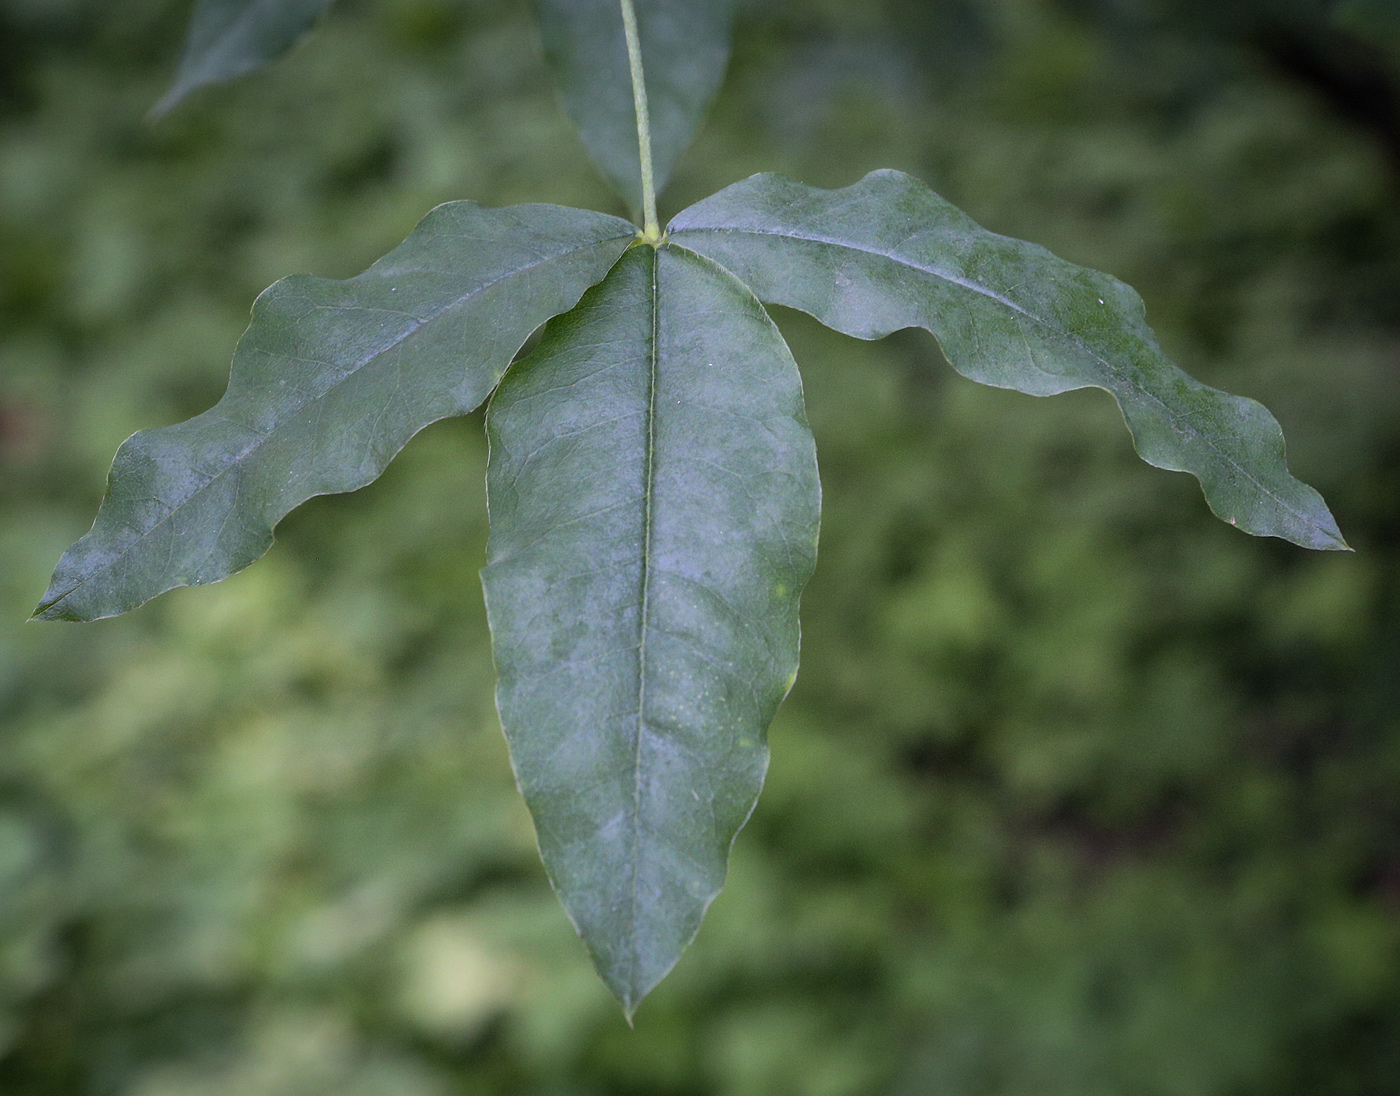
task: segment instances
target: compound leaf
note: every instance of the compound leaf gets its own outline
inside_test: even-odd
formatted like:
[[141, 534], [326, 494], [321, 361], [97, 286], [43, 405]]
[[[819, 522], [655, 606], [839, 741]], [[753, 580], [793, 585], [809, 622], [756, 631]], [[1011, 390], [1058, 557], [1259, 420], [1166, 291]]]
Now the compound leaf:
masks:
[[[642, 196], [636, 116], [619, 0], [536, 0], [545, 54], [555, 72], [564, 105], [601, 172], [619, 190], [635, 214], [641, 210]], [[634, 0], [648, 97], [656, 191], [660, 192], [721, 83], [728, 61], [735, 0]]]
[[1143, 460], [1158, 467], [1189, 472], [1199, 479], [1211, 509], [1221, 518], [1252, 534], [1277, 536], [1314, 549], [1346, 549], [1335, 521], [1318, 493], [1288, 474], [1280, 425], [1261, 404], [1199, 384], [1165, 357], [1145, 321], [1142, 301], [1131, 288], [1107, 275], [1066, 262], [1037, 245], [989, 233], [915, 179], [896, 171], [877, 171], [844, 190], [824, 191], [768, 174], [742, 181], [682, 212], [670, 225], [669, 239], [712, 258], [743, 280], [761, 300], [801, 309], [838, 331], [869, 340], [913, 325], [933, 332], [954, 369], [981, 383], [1042, 396], [1093, 385], [1116, 396]]
[[301, 275], [280, 280], [257, 298], [251, 323], [235, 352], [228, 391], [214, 408], [184, 423], [136, 433], [118, 449], [94, 528], [65, 553], [35, 615], [42, 619], [90, 620], [122, 613], [173, 587], [215, 582], [243, 568], [268, 550], [277, 521], [314, 495], [354, 490], [374, 480], [414, 433], [440, 418], [467, 413], [483, 402], [530, 333], [547, 319], [572, 307], [636, 237], [634, 225], [608, 215], [541, 205], [490, 209], [460, 201], [439, 207], [426, 217], [404, 243], [357, 277], [341, 281]]
[[318, 16], [332, 0], [198, 0], [190, 24], [185, 47], [173, 85], [150, 113], [157, 117], [169, 111], [192, 91], [206, 85], [229, 81], [256, 69], [290, 49], [309, 31]]
[[753, 807], [766, 769], [765, 729], [795, 676], [798, 654], [798, 598], [815, 562], [820, 495], [813, 440], [805, 419], [800, 378], [786, 345], [757, 300], [729, 274], [684, 249], [633, 249], [574, 311], [551, 322], [538, 349], [510, 370], [488, 408], [490, 543], [483, 578], [499, 676], [497, 699], [517, 776], [535, 820], [540, 850], [554, 885], [604, 979], [629, 1013], [678, 960], [724, 880], [729, 846]]

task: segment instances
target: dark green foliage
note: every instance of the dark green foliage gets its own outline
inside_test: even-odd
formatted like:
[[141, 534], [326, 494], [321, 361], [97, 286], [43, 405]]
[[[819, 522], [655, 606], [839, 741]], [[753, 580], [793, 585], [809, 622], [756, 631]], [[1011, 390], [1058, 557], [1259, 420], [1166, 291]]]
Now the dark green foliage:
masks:
[[[346, 278], [395, 245], [430, 205], [467, 193], [493, 206], [538, 199], [594, 208], [609, 200], [559, 117], [525, 23], [509, 10], [393, 0], [347, 6], [312, 50], [149, 131], [135, 124], [169, 72], [150, 47], [157, 5], [5, 3], [8, 105], [0, 137], [0, 595], [3, 1003], [6, 1095], [685, 1094], [862, 1093], [1390, 1096], [1400, 1040], [1395, 849], [1400, 842], [1395, 544], [1397, 217], [1378, 145], [1231, 38], [1204, 52], [1165, 29], [1134, 42], [1038, 1], [1001, 5], [986, 69], [935, 95], [904, 46], [927, 28], [862, 5], [789, 5], [744, 25], [732, 86], [675, 179], [673, 210], [761, 168], [840, 188], [882, 162], [916, 173], [989, 226], [1122, 276], [1144, 293], [1165, 348], [1209, 383], [1267, 400], [1289, 432], [1292, 467], [1331, 499], [1357, 552], [1310, 555], [1213, 524], [1191, 482], [1136, 463], [1111, 405], [1095, 392], [1038, 401], [969, 384], [942, 366], [925, 336], [858, 344], [775, 308], [803, 371], [826, 487], [821, 564], [804, 597], [804, 671], [773, 728], [769, 783], [703, 934], [628, 1031], [557, 910], [501, 746], [481, 590], [486, 449], [478, 416], [432, 426], [365, 492], [313, 501], [281, 526], [278, 551], [239, 577], [87, 628], [21, 625], [60, 549], [88, 527], [110, 453], [131, 430], [189, 417], [217, 400], [250, 299], [273, 279], [301, 269]], [[79, 39], [77, 14], [101, 20], [97, 39]]]
[[318, 16], [332, 0], [197, 0], [191, 20], [186, 44], [174, 83], [153, 110], [155, 116], [163, 115], [198, 87], [231, 80], [255, 70], [290, 48], [309, 31]]
[[1393, 48], [1400, 47], [1400, 5], [1393, 0], [1340, 0], [1335, 9], [1335, 20], [1338, 26], [1359, 36]]
[[805, 311], [841, 332], [870, 340], [915, 325], [934, 333], [951, 365], [970, 380], [1042, 396], [1095, 385], [1116, 397], [1144, 460], [1158, 467], [1190, 472], [1199, 479], [1216, 516], [1253, 534], [1279, 536], [1309, 548], [1344, 549], [1344, 542], [1320, 495], [1287, 473], [1280, 426], [1262, 405], [1200, 385], [1167, 360], [1144, 321], [1142, 300], [1129, 287], [1109, 276], [1067, 263], [1035, 245], [991, 234], [921, 184], [898, 172], [882, 171], [843, 191], [823, 192], [774, 176], [758, 176], [733, 186], [681, 213], [669, 227], [675, 240], [717, 260], [744, 280], [762, 300]]
[[[553, 67], [562, 101], [597, 165], [627, 201], [635, 219], [641, 219], [642, 193], [637, 133], [623, 23], [618, 0], [535, 0], [545, 53]], [[734, 0], [636, 0], [635, 7], [647, 85], [656, 191], [661, 193], [722, 81], [729, 56]]]
[[797, 368], [778, 331], [743, 285], [707, 261], [677, 247], [631, 251], [577, 309], [551, 325], [538, 349], [511, 371], [488, 411], [491, 540], [483, 578], [500, 682], [498, 704], [522, 791], [531, 807], [546, 868], [605, 979], [629, 1013], [675, 964], [723, 883], [732, 839], [753, 810], [767, 765], [766, 729], [798, 671], [798, 600], [815, 564], [820, 492]]
[[172, 588], [216, 582], [242, 569], [269, 549], [277, 521], [312, 496], [356, 490], [373, 481], [414, 434], [440, 418], [468, 413], [484, 402], [529, 334], [550, 317], [570, 309], [635, 237], [630, 223], [601, 214], [543, 206], [490, 210], [459, 201], [434, 210], [405, 242], [356, 278], [342, 282], [299, 275], [278, 282], [257, 299], [250, 328], [238, 345], [228, 392], [214, 408], [185, 423], [135, 434], [118, 452], [109, 477], [109, 491], [92, 531], [65, 554], [35, 615], [41, 619], [91, 620], [127, 611]]
[[[836, 194], [761, 175], [684, 211], [671, 226], [696, 251], [672, 250], [657, 226], [640, 40], [632, 0], [609, 21], [597, 3], [540, 10], [567, 98], [606, 165], [627, 154], [614, 138], [628, 115], [637, 123], [646, 229], [604, 215], [531, 205], [491, 213], [466, 202], [440, 208], [397, 250], [351, 283], [291, 277], [261, 296], [223, 401], [188, 424], [137, 434], [119, 450], [95, 529], [65, 554], [35, 617], [87, 621], [124, 612], [169, 589], [224, 579], [267, 550], [277, 521], [310, 496], [354, 490], [374, 480], [414, 433], [439, 418], [471, 412], [496, 384], [532, 329], [576, 303], [632, 239], [658, 253], [644, 275], [634, 254], [588, 308], [580, 334], [552, 334], [544, 362], [560, 355], [573, 378], [517, 398], [496, 471], [506, 519], [484, 578], [497, 642], [502, 718], [552, 881], [626, 1016], [676, 963], [722, 884], [729, 847], [754, 805], [764, 772], [763, 734], [796, 675], [798, 598], [814, 562], [820, 496], [795, 366], [755, 296], [805, 310], [835, 329], [872, 339], [913, 324], [934, 332], [965, 377], [1042, 396], [1093, 385], [1114, 393], [1148, 462], [1197, 475], [1216, 514], [1245, 530], [1317, 548], [1346, 548], [1321, 496], [1287, 474], [1279, 425], [1260, 404], [1198, 385], [1161, 354], [1135, 292], [1110, 277], [1059, 260], [1040, 247], [989, 233], [912, 178], [886, 170]], [[728, 28], [730, 5], [650, 3], [649, 54], [666, 109], [667, 163], [687, 138], [724, 66], [704, 49]], [[623, 25], [627, 66], [594, 63], [613, 55]], [[570, 408], [582, 391], [584, 426]]]

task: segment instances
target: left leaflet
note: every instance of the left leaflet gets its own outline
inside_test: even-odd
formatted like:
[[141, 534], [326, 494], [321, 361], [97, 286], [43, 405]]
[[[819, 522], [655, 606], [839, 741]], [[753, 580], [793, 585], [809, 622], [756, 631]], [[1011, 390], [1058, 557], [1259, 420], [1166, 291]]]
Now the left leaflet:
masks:
[[216, 582], [249, 565], [270, 547], [276, 522], [315, 495], [352, 491], [373, 481], [414, 434], [438, 419], [467, 413], [483, 403], [529, 335], [548, 319], [572, 308], [635, 240], [636, 227], [623, 219], [545, 204], [486, 209], [472, 202], [454, 202], [433, 210], [401, 245], [355, 278], [341, 281], [298, 274], [275, 283], [254, 302], [252, 321], [234, 353], [229, 389], [215, 407], [186, 422], [136, 433], [119, 448], [94, 528], [65, 553], [34, 616], [39, 619], [92, 620], [125, 612], [171, 588]]

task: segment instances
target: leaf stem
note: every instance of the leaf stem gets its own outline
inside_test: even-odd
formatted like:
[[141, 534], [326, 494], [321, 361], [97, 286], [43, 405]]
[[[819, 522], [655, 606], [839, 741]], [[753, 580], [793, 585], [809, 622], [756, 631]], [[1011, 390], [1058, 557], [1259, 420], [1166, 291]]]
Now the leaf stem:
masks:
[[661, 233], [657, 216], [649, 117], [639, 36], [633, 0], [620, 0], [629, 59], [637, 123], [643, 196], [644, 229], [642, 238], [654, 245], [660, 241]]

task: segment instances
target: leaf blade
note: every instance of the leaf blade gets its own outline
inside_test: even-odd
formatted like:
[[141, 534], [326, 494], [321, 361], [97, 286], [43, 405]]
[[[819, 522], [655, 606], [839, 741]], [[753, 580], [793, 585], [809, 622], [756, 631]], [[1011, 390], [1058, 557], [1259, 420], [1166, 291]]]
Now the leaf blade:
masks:
[[[535, 0], [545, 54], [554, 72], [563, 104], [600, 171], [624, 197], [635, 217], [641, 212], [642, 194], [636, 121], [622, 20], [618, 0]], [[735, 0], [634, 0], [649, 102], [655, 188], [659, 194], [723, 79], [728, 60]]]
[[1201, 385], [1165, 358], [1145, 320], [1143, 302], [1131, 288], [1107, 275], [1060, 260], [1042, 247], [988, 232], [915, 179], [896, 171], [877, 171], [843, 190], [825, 191], [771, 175], [753, 176], [683, 211], [669, 226], [671, 239], [710, 257], [740, 278], [763, 300], [801, 309], [836, 330], [869, 340], [915, 325], [933, 333], [956, 371], [980, 383], [1044, 396], [1083, 387], [1103, 387], [1118, 400], [1141, 458], [1157, 467], [1188, 472], [1199, 480], [1210, 508], [1222, 519], [1252, 534], [1278, 536], [1311, 549], [1346, 550], [1345, 542], [1320, 495], [1287, 472], [1281, 428], [1260, 403]]
[[723, 881], [730, 844], [753, 808], [767, 764], [764, 730], [797, 671], [798, 598], [814, 564], [821, 491], [795, 363], [760, 305], [728, 275], [681, 249], [635, 248], [574, 311], [552, 323], [538, 349], [509, 372], [488, 409], [491, 540], [483, 578], [498, 670], [498, 704], [518, 781], [534, 816], [542, 856], [558, 894], [603, 976], [629, 1014], [678, 959]]
[[152, 118], [160, 118], [199, 87], [230, 81], [259, 68], [292, 48], [307, 34], [331, 0], [198, 0], [192, 16], [177, 74], [170, 88], [150, 112]]
[[[354, 490], [372, 481], [416, 432], [434, 421], [479, 407], [531, 331], [572, 304], [607, 270], [635, 236], [634, 225], [605, 215], [542, 205], [495, 210], [460, 201], [436, 208], [402, 244], [357, 277], [343, 281], [300, 275], [278, 281], [257, 299], [249, 327], [235, 352], [228, 391], [214, 408], [183, 423], [136, 433], [119, 448], [93, 530], [66, 551], [34, 616], [38, 619], [90, 620], [119, 614], [175, 587], [216, 582], [254, 561], [271, 546], [275, 524], [293, 508], [315, 495]], [[469, 261], [462, 260], [463, 240], [474, 248]]]

